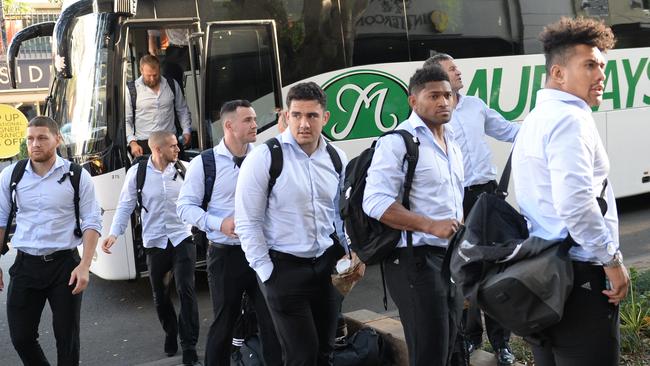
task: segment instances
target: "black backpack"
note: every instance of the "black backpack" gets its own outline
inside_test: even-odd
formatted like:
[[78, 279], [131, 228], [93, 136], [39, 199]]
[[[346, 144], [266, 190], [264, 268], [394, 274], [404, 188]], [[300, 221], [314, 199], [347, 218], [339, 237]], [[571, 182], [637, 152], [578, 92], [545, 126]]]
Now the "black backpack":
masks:
[[[346, 233], [349, 238], [350, 246], [364, 263], [369, 264], [379, 263], [395, 249], [401, 237], [401, 231], [390, 227], [373, 218], [369, 217], [363, 210], [362, 206], [367, 174], [375, 151], [376, 139], [370, 147], [365, 150], [357, 157], [351, 160], [347, 166], [343, 190], [340, 201], [341, 215], [345, 223]], [[410, 208], [409, 197], [415, 170], [419, 155], [419, 142], [417, 138], [407, 131], [402, 129], [386, 132], [381, 137], [391, 134], [399, 134], [403, 139], [406, 146], [406, 153], [404, 159], [408, 165], [403, 190], [402, 204], [406, 209]], [[407, 231], [407, 245], [412, 248], [412, 233]]]
[[[0, 255], [5, 254], [8, 250], [7, 242], [10, 240], [10, 235], [13, 231], [14, 217], [17, 209], [15, 195], [17, 185], [23, 177], [29, 159], [23, 159], [17, 162], [12, 172], [9, 190], [10, 188], [11, 205], [7, 223], [5, 227], [5, 232], [2, 244], [0, 247]], [[64, 174], [58, 183], [63, 183], [68, 176], [74, 190], [74, 195], [73, 200], [74, 204], [76, 225], [74, 232], [74, 235], [80, 238], [82, 234], [80, 223], [80, 212], [79, 205], [80, 199], [79, 192], [79, 188], [82, 169], [81, 165], [71, 162], [69, 168], [69, 172]]]
[[[176, 98], [175, 80], [164, 76], [160, 77], [166, 81], [172, 91], [174, 98], [173, 106], [174, 116], [174, 122], [176, 130], [176, 134], [179, 136], [182, 135], [182, 128], [176, 112], [176, 108], [175, 104]], [[133, 122], [133, 128], [134, 134], [136, 129], [135, 126], [136, 125], [135, 120], [137, 97], [137, 90], [135, 86], [135, 81], [127, 81], [127, 88], [129, 92], [132, 110]]]
[[[136, 176], [136, 193], [137, 197], [136, 208], [137, 213], [140, 215], [143, 209], [148, 212], [147, 208], [143, 206], [142, 201], [142, 192], [146, 178], [147, 166], [149, 158], [149, 155], [142, 155], [133, 160], [133, 164], [138, 164]], [[183, 180], [185, 177], [186, 169], [182, 163], [178, 159], [174, 165], [177, 173]]]
[[[272, 189], [281, 173], [283, 168], [283, 154], [280, 142], [275, 137], [265, 141], [265, 142], [271, 154], [271, 163], [269, 169], [270, 178], [268, 184], [267, 197], [270, 196]], [[327, 142], [326, 148], [336, 172], [340, 176], [343, 168], [341, 159], [338, 153], [334, 147]], [[337, 259], [345, 255], [345, 251], [341, 245], [334, 231], [330, 236], [334, 242], [335, 250], [332, 254], [333, 257]]]
[[355, 333], [346, 339], [345, 345], [334, 350], [333, 355], [333, 366], [385, 366], [393, 364], [389, 347], [385, 342], [382, 335], [378, 334], [374, 329], [366, 327], [360, 329]]

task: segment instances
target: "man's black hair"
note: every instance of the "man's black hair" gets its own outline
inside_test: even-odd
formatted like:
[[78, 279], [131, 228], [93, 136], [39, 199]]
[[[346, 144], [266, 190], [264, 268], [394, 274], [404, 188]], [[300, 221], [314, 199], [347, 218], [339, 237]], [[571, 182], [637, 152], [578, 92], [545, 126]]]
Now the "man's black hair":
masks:
[[287, 107], [290, 107], [292, 100], [307, 101], [317, 101], [321, 105], [324, 110], [327, 109], [327, 96], [323, 90], [316, 83], [312, 82], [305, 82], [294, 85], [289, 91], [287, 95], [286, 100]]
[[229, 113], [234, 112], [240, 107], [248, 108], [252, 108], [251, 104], [248, 100], [244, 99], [236, 99], [238, 100], [233, 100], [225, 102], [222, 106], [220, 110], [220, 116], [224, 116], [222, 115]]
[[423, 68], [435, 66], [436, 65], [441, 66], [440, 62], [443, 61], [449, 60], [453, 60], [453, 56], [452, 58], [449, 54], [443, 53], [436, 53], [430, 57], [426, 60], [422, 66]]
[[449, 78], [446, 72], [438, 65], [434, 64], [429, 67], [424, 67], [417, 70], [410, 79], [409, 84], [409, 91], [410, 95], [414, 95], [423, 89], [426, 83], [431, 82], [441, 81], [445, 81], [449, 82]]
[[543, 45], [546, 62], [546, 72], [548, 77], [550, 70], [553, 64], [559, 64], [564, 65], [573, 52], [573, 47], [577, 45], [586, 45], [590, 47], [596, 47], [601, 51], [605, 51], [614, 47], [616, 41], [613, 33], [611, 29], [601, 21], [589, 18], [575, 18], [575, 19], [563, 17], [557, 22], [546, 26], [539, 36], [539, 38]]
[[45, 116], [37, 116], [32, 119], [28, 122], [28, 127], [47, 127], [50, 132], [55, 136], [59, 134], [59, 127], [56, 121], [49, 117]]

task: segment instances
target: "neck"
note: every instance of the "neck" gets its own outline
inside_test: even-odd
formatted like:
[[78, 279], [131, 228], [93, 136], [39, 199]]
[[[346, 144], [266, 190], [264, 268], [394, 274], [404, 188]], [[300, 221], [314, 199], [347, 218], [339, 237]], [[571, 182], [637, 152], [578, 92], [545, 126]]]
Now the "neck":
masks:
[[155, 168], [161, 171], [163, 171], [166, 169], [170, 162], [164, 159], [161, 155], [153, 154], [152, 155], [152, 161]]
[[58, 156], [54, 155], [51, 158], [44, 162], [35, 162], [34, 160], [30, 160], [31, 162], [32, 168], [34, 172], [38, 175], [42, 177], [43, 176], [51, 169], [55, 162], [57, 157]]
[[233, 156], [237, 156], [240, 157], [246, 155], [248, 146], [248, 143], [237, 141], [232, 136], [226, 135], [224, 138], [224, 142], [227, 148]]
[[320, 138], [318, 139], [317, 139], [315, 143], [312, 143], [300, 145], [301, 149], [309, 156], [310, 156], [315, 152], [318, 147], [320, 142]]

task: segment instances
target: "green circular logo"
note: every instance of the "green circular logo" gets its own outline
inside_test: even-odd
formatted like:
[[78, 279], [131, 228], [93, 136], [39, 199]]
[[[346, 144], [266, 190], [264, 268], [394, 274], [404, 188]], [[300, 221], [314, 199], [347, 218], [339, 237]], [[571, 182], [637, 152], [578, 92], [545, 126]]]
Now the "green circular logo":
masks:
[[324, 84], [323, 89], [328, 97], [328, 110], [331, 114], [328, 123], [323, 129], [323, 133], [331, 140], [344, 140], [375, 137], [387, 131], [393, 130], [400, 122], [408, 118], [410, 110], [408, 103], [408, 94], [406, 85], [395, 76], [374, 70], [355, 70], [335, 77]]

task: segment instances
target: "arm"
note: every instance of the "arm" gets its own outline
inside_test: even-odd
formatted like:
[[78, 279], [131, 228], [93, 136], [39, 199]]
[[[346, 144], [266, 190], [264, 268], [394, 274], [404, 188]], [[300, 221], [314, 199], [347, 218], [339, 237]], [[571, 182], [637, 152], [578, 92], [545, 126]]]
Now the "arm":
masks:
[[261, 145], [254, 149], [243, 163], [240, 171], [235, 194], [235, 222], [236, 232], [240, 239], [242, 248], [250, 265], [256, 272], [262, 282], [268, 281], [274, 268], [269, 256], [269, 248], [263, 232], [263, 228], [268, 201], [267, 196], [267, 190], [269, 178], [270, 154], [266, 145]]
[[101, 231], [101, 210], [97, 201], [93, 184], [90, 175], [87, 171], [83, 170], [80, 181], [80, 217], [81, 221], [83, 252], [81, 260], [79, 264], [72, 272], [70, 276], [69, 285], [76, 283], [72, 293], [74, 295], [81, 293], [87, 287], [89, 280], [89, 270]]
[[429, 218], [412, 212], [408, 210], [400, 203], [395, 200], [388, 208], [380, 218], [381, 222], [395, 229], [406, 231], [413, 231], [422, 232], [434, 235], [439, 238], [450, 238], [458, 229], [460, 224], [456, 219], [434, 220]]
[[160, 36], [160, 31], [156, 30], [149, 30], [147, 31], [148, 35], [148, 51], [150, 55], [156, 56], [159, 52], [158, 47], [157, 40], [156, 38]]
[[220, 230], [224, 218], [209, 214], [201, 206], [203, 200], [205, 180], [203, 169], [202, 157], [199, 155], [192, 160], [187, 170], [185, 178], [180, 191], [177, 203], [177, 214], [184, 222], [192, 225], [207, 233]]
[[137, 200], [137, 195], [136, 178], [138, 166], [137, 164], [131, 167], [127, 172], [124, 185], [122, 187], [118, 204], [109, 232], [109, 236], [102, 241], [102, 249], [106, 254], [111, 254], [110, 249], [114, 244], [119, 236], [124, 234], [132, 213], [136, 206]]
[[519, 131], [520, 124], [506, 120], [500, 113], [488, 107], [481, 101], [483, 103], [485, 116], [485, 122], [484, 126], [486, 134], [498, 140], [505, 142], [514, 142], [515, 139]]
[[[3, 276], [2, 268], [0, 268], [0, 291], [2, 291], [4, 289]], [[4, 236], [5, 230], [4, 228], [0, 228], [0, 238], [3, 238]]]
[[189, 146], [191, 141], [191, 118], [188, 106], [184, 97], [181, 89], [177, 82], [174, 79], [174, 85], [176, 90], [175, 95], [175, 107], [178, 119], [182, 128], [185, 141], [184, 142], [185, 146]]
[[348, 254], [349, 250], [344, 229], [344, 223], [341, 217], [340, 212], [340, 196], [344, 186], [345, 174], [346, 168], [348, 161], [346, 154], [342, 150], [336, 149], [339, 155], [343, 166], [340, 176], [339, 182], [339, 186], [334, 199], [334, 208], [335, 212], [334, 217], [334, 224], [336, 232], [339, 242], [343, 247]]
[[11, 175], [15, 166], [11, 167], [4, 168], [0, 174], [0, 228], [2, 232], [0, 236], [0, 253], [3, 248], [2, 241], [4, 237], [7, 220], [8, 220], [11, 207], [11, 199], [9, 187]]
[[126, 88], [125, 91], [125, 131], [128, 145], [132, 143], [131, 142], [136, 140], [134, 128], [133, 112], [132, 114], [133, 107], [131, 103], [131, 97], [130, 92], [128, 88]]

